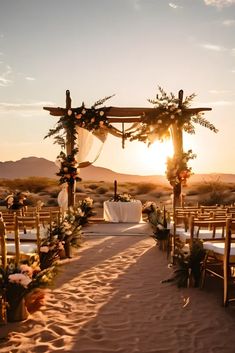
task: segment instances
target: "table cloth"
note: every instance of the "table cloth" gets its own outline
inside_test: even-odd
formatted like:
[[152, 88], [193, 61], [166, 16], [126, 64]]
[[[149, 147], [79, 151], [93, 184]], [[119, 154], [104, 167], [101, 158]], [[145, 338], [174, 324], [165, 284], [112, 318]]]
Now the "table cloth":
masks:
[[103, 213], [105, 221], [113, 222], [117, 223], [120, 222], [133, 222], [137, 223], [142, 221], [142, 204], [140, 200], [134, 200], [136, 201], [126, 202], [122, 202], [106, 201], [104, 202]]

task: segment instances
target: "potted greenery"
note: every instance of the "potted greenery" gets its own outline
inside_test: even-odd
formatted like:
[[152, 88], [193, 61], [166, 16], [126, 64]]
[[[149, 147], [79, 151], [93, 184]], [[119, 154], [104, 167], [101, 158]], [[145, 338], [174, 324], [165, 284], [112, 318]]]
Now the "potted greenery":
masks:
[[163, 208], [159, 208], [156, 204], [155, 202], [148, 202], [144, 204], [143, 209], [143, 214], [147, 214], [148, 220], [151, 224], [153, 229], [153, 237], [156, 241], [159, 246], [160, 249], [165, 251], [165, 250], [169, 251], [170, 243], [170, 230], [168, 226], [169, 215], [165, 208], [165, 205]]

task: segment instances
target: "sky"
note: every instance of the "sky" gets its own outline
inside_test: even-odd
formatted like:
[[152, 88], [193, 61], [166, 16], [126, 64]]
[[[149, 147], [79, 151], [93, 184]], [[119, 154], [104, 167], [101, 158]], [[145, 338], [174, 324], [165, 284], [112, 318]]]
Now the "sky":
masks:
[[[0, 0], [0, 161], [15, 161], [28, 156], [42, 157], [54, 161], [61, 150], [58, 145], [53, 144], [53, 139], [43, 139], [49, 129], [53, 128], [58, 119], [42, 108], [46, 106], [65, 107], [65, 93], [68, 88], [71, 93], [73, 107], [79, 107], [83, 101], [88, 108], [97, 100], [114, 94], [113, 98], [106, 102], [106, 106], [133, 107], [153, 107], [147, 100], [154, 98], [160, 85], [166, 92], [173, 92], [176, 96], [181, 88], [185, 95], [196, 94], [192, 107], [209, 107], [213, 109], [204, 116], [220, 130], [217, 134], [197, 125], [195, 135], [184, 134], [184, 150], [192, 149], [198, 158], [190, 163], [195, 173], [235, 173], [235, 0], [140, 0]], [[152, 174], [164, 174], [166, 158], [171, 149], [171, 142], [153, 145], [149, 148], [141, 142], [126, 142], [126, 148], [122, 149], [120, 139], [109, 135], [104, 145], [100, 156], [94, 165], [105, 167], [123, 173], [147, 175]], [[96, 155], [96, 145], [90, 153]]]

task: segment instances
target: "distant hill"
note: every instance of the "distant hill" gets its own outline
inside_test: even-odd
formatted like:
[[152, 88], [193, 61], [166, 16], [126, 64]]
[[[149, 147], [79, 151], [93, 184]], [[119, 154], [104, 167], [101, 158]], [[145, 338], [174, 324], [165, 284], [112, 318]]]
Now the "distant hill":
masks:
[[[57, 178], [56, 173], [58, 169], [54, 163], [44, 158], [32, 157], [27, 157], [14, 162], [12, 161], [0, 162], [0, 178], [11, 179], [33, 177], [40, 177]], [[116, 180], [119, 182], [148, 182], [162, 184], [168, 184], [165, 176], [157, 175], [144, 176], [127, 174], [118, 173], [106, 168], [94, 166], [90, 166], [82, 169], [80, 175], [83, 180], [96, 181], [111, 181]], [[190, 179], [190, 183], [216, 180], [218, 179], [222, 182], [235, 183], [235, 174], [221, 174], [215, 173], [213, 174], [199, 174], [193, 175]]]

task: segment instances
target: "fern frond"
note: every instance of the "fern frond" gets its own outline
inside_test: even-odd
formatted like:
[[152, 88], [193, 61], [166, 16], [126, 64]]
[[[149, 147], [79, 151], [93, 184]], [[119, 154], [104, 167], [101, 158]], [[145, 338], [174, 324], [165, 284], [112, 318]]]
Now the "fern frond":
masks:
[[98, 106], [102, 105], [108, 100], [115, 96], [115, 94], [113, 94], [113, 95], [105, 97], [104, 98], [97, 101], [93, 104], [92, 108], [94, 108]]
[[202, 126], [207, 128], [216, 133], [218, 132], [218, 129], [211, 123], [200, 114], [197, 115], [192, 117], [191, 119], [193, 122], [198, 124]]

